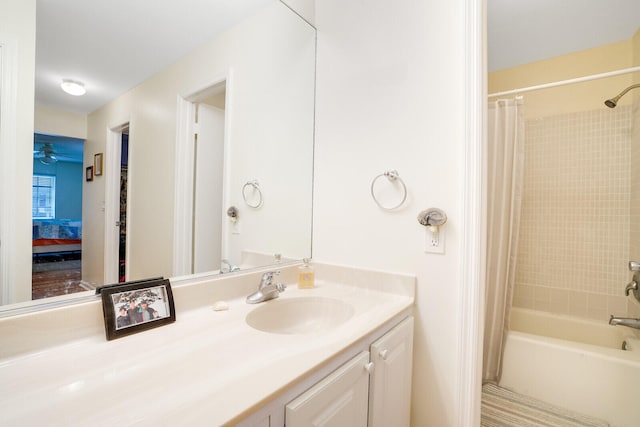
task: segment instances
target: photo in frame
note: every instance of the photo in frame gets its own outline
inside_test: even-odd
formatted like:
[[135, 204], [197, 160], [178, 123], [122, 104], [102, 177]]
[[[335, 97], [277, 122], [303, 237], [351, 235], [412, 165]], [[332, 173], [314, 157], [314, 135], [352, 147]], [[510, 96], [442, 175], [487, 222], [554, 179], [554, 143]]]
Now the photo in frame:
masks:
[[86, 175], [85, 173], [86, 180], [87, 182], [92, 181], [93, 181], [94, 174], [93, 169], [94, 171], [93, 166], [88, 166], [90, 167], [86, 167]]
[[103, 175], [103, 153], [99, 153], [94, 155], [94, 172], [95, 176], [99, 176]]
[[101, 287], [95, 291], [101, 294], [107, 341], [169, 324], [175, 322], [175, 307], [170, 283], [168, 279], [157, 278]]

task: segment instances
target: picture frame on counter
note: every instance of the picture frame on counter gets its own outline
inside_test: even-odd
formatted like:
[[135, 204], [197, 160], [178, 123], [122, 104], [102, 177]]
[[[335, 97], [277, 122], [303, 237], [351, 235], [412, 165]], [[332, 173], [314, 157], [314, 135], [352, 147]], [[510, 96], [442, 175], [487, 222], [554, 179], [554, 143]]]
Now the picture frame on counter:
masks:
[[106, 336], [107, 340], [112, 340], [172, 323], [176, 320], [173, 296], [170, 281], [162, 278], [151, 279], [106, 286], [97, 289], [96, 292], [101, 294]]

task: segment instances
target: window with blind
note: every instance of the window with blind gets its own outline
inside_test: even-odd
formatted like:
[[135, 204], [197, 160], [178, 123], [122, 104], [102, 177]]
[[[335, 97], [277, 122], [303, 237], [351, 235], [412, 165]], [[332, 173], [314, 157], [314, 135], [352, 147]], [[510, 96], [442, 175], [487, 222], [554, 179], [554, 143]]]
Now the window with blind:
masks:
[[33, 175], [32, 194], [32, 217], [35, 219], [50, 219], [55, 217], [55, 176], [45, 175]]

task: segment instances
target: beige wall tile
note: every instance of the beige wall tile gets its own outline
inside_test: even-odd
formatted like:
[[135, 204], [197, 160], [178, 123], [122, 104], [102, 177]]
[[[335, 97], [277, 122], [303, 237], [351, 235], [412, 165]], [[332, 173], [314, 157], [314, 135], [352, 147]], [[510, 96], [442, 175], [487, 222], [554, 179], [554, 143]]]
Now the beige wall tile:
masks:
[[[626, 266], [630, 256], [632, 229], [640, 238], [640, 188], [635, 188], [638, 196], [632, 197], [631, 159], [634, 154], [640, 159], [640, 147], [632, 148], [632, 113], [640, 108], [628, 106], [620, 106], [614, 110], [603, 108], [528, 120], [526, 126], [524, 185], [516, 277], [517, 294], [514, 298], [514, 306], [530, 306], [532, 295], [535, 309], [598, 319], [608, 318], [608, 311], [614, 308], [626, 314], [626, 306], [622, 300], [624, 287], [631, 276]], [[634, 216], [632, 206], [637, 206]], [[640, 187], [640, 175], [636, 181]]]

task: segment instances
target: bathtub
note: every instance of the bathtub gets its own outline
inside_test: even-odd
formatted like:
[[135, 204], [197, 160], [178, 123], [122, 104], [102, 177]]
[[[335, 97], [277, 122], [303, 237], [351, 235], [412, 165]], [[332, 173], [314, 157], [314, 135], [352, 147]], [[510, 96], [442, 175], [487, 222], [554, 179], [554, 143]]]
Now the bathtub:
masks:
[[512, 308], [511, 329], [507, 338], [500, 386], [574, 411], [604, 419], [616, 427], [636, 427], [640, 425], [640, 345], [640, 340], [629, 327], [610, 326], [605, 322], [597, 322], [523, 309]]

